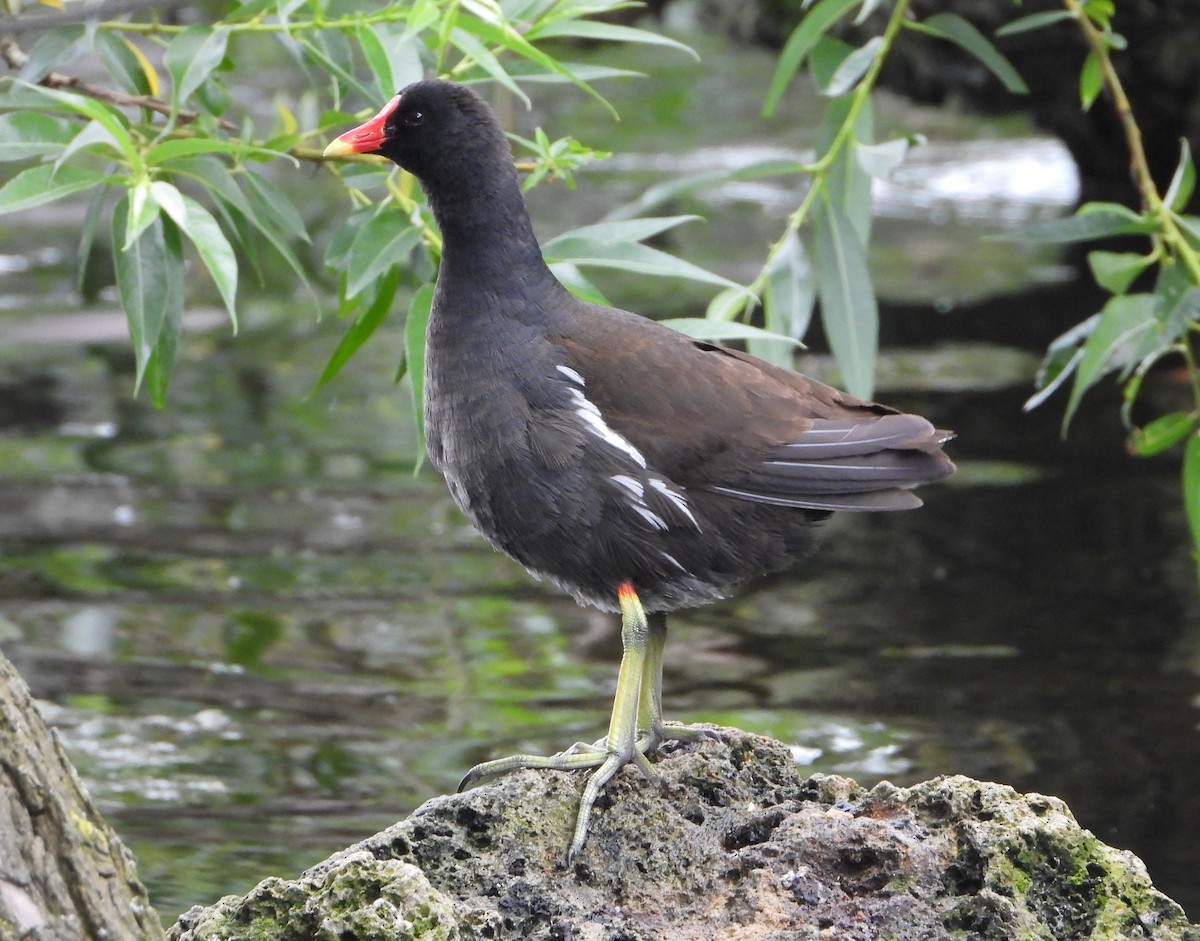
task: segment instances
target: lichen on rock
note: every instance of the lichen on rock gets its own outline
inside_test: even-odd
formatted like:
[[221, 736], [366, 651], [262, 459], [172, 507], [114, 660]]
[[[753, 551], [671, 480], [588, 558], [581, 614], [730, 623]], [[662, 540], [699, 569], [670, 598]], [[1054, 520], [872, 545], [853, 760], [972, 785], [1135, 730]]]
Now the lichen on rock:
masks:
[[622, 772], [600, 799], [585, 849], [569, 870], [564, 856], [583, 779], [561, 772], [521, 772], [460, 795], [433, 798], [406, 819], [308, 870], [295, 880], [267, 879], [247, 896], [188, 911], [168, 933], [173, 941], [355, 939], [513, 938], [648, 941], [817, 939], [915, 941], [1106, 941], [1125, 938], [1200, 941], [1200, 928], [1190, 925], [1180, 907], [1154, 889], [1142, 863], [1130, 853], [1108, 847], [1079, 825], [1061, 801], [963, 777], [944, 777], [904, 789], [885, 783], [868, 790], [839, 776], [804, 776], [783, 744], [733, 729], [720, 729], [720, 739], [664, 747], [656, 762], [658, 785], [631, 769]]

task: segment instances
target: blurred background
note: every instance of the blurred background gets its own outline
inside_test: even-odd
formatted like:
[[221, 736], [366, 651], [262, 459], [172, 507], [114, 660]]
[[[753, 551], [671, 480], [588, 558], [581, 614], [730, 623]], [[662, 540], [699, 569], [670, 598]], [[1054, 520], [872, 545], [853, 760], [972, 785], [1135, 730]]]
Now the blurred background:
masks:
[[[238, 337], [197, 274], [167, 409], [133, 397], [133, 358], [109, 272], [89, 271], [89, 301], [80, 303], [73, 259], [86, 201], [56, 203], [0, 220], [0, 642], [27, 680], [104, 812], [136, 854], [154, 903], [165, 918], [273, 875], [291, 875], [447, 791], [474, 762], [520, 750], [548, 752], [604, 734], [620, 649], [617, 625], [528, 577], [470, 530], [434, 473], [412, 471], [418, 449], [407, 383], [393, 384], [403, 327], [389, 324], [331, 385], [309, 394], [344, 326], [297, 296], [286, 268], [243, 292]], [[835, 517], [814, 560], [727, 603], [674, 616], [666, 658], [666, 711], [672, 719], [732, 724], [789, 742], [802, 768], [903, 785], [941, 774], [963, 773], [1065, 798], [1086, 828], [1145, 859], [1154, 882], [1200, 919], [1200, 740], [1200, 596], [1180, 499], [1177, 455], [1138, 461], [1126, 456], [1117, 389], [1101, 383], [1062, 438], [1060, 400], [1023, 413], [1045, 344], [1103, 303], [1077, 259], [1011, 237], [1032, 223], [1070, 213], [1088, 184], [1066, 146], [1021, 115], [975, 117], [953, 95], [925, 105], [882, 91], [875, 102], [878, 140], [891, 128], [927, 136], [877, 197], [871, 265], [881, 304], [883, 341], [877, 398], [955, 429], [956, 477], [922, 492], [927, 506], [910, 514]], [[701, 61], [609, 46], [574, 51], [572, 59], [643, 70], [648, 78], [603, 85], [622, 122], [572, 89], [533, 87], [534, 112], [513, 107], [514, 130], [552, 127], [616, 154], [577, 174], [577, 189], [543, 185], [530, 200], [542, 236], [594, 220], [659, 181], [779, 155], [802, 160], [814, 144], [821, 106], [798, 83], [774, 118], [759, 115], [777, 53], [723, 34], [690, 3], [668, 9], [665, 30], [697, 48]], [[798, 198], [795, 181], [715, 184], [668, 207], [707, 219], [672, 231], [664, 248], [740, 282], [751, 280]], [[610, 275], [595, 278], [616, 304], [654, 316], [701, 316], [709, 295], [696, 285]], [[275, 170], [275, 182], [306, 195], [310, 224], [332, 230], [347, 210], [333, 180], [305, 167]], [[1157, 407], [1188, 400], [1180, 378], [1162, 369], [1142, 394]], [[819, 335], [797, 361], [802, 372], [835, 379]], [[296, 80], [284, 63], [263, 63], [257, 81], [274, 90]]]

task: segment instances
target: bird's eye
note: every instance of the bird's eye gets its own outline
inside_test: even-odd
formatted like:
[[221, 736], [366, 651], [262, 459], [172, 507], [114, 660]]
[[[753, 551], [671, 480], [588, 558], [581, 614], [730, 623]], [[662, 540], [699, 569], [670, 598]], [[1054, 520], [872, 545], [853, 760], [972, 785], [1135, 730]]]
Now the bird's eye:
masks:
[[425, 116], [422, 112], [417, 111], [407, 113], [403, 117], [403, 123], [408, 126], [413, 127], [419, 126], [423, 123]]

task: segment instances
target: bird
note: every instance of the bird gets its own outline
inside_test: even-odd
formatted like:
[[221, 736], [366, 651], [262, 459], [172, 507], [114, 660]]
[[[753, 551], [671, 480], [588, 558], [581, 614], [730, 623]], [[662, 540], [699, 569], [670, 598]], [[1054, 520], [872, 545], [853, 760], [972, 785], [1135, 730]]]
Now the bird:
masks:
[[817, 524], [835, 511], [900, 511], [922, 505], [912, 488], [950, 475], [955, 467], [941, 447], [952, 436], [924, 418], [865, 400], [738, 350], [687, 336], [650, 318], [577, 298], [558, 281], [542, 256], [505, 132], [485, 99], [464, 84], [428, 79], [404, 87], [370, 119], [329, 142], [324, 155], [380, 154], [418, 179], [442, 235], [442, 249], [427, 327], [423, 409], [427, 451], [458, 507], [492, 546], [585, 605], [620, 614], [623, 651], [607, 736], [593, 744], [579, 743], [556, 755], [518, 755], [484, 762], [468, 770], [459, 791], [485, 778], [522, 769], [589, 770], [567, 855], [568, 865], [583, 849], [594, 804], [614, 775], [628, 764], [657, 779], [648, 757], [667, 741], [694, 741], [710, 733], [663, 719], [662, 678], [667, 613], [723, 599], [748, 582], [789, 567], [813, 551]]

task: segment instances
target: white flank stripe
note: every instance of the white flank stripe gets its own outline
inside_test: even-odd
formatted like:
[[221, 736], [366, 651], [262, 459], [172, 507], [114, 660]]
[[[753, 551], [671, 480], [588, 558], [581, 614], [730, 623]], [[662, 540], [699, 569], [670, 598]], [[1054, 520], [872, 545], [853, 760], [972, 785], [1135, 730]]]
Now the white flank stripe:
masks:
[[645, 507], [637, 504], [632, 504], [631, 508], [636, 512], [652, 526], [659, 530], [665, 530], [669, 527], [664, 519]]
[[579, 373], [570, 367], [563, 365], [556, 366], [557, 371], [567, 378], [567, 379], [581, 387], [585, 386], [585, 380]]
[[674, 490], [664, 480], [652, 477], [649, 481], [652, 488], [672, 502], [679, 511], [684, 514], [698, 531], [701, 529], [682, 493]]
[[660, 552], [661, 556], [667, 561], [673, 565], [682, 572], [686, 574], [690, 574], [675, 557], [670, 554], [665, 552]]
[[627, 491], [640, 502], [644, 499], [644, 488], [640, 481], [627, 475], [613, 475], [610, 479]]
[[570, 389], [576, 413], [583, 419], [588, 431], [611, 446], [623, 452], [633, 459], [640, 467], [646, 468], [645, 458], [629, 441], [609, 427], [604, 421], [599, 409], [577, 388]]

